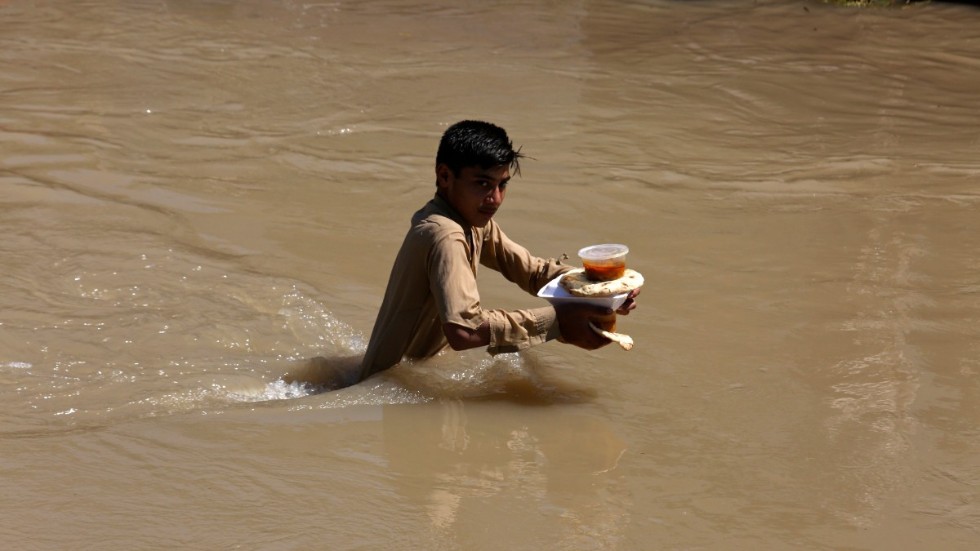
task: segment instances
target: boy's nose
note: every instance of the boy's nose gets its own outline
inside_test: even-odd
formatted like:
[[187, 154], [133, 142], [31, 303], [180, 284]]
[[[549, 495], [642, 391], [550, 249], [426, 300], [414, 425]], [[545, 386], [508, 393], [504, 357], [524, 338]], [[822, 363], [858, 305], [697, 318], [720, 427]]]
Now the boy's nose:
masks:
[[491, 204], [497, 204], [501, 203], [502, 193], [499, 186], [492, 189], [485, 198], [485, 201]]

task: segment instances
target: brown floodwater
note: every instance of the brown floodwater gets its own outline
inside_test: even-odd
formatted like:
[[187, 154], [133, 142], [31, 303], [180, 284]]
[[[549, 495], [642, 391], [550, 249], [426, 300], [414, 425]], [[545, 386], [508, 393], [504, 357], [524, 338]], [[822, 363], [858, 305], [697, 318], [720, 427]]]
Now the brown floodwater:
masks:
[[[2, 0], [0, 12], [0, 548], [29, 549], [712, 549], [976, 549], [980, 538], [980, 9], [937, 3], [892, 10], [842, 9], [814, 1], [507, 1], [503, 2], [230, 0]], [[409, 218], [434, 192], [433, 158], [445, 126], [465, 117], [491, 120], [505, 127], [529, 157], [496, 218], [509, 235], [541, 256], [571, 255], [587, 243], [622, 242], [646, 282], [637, 310], [617, 324], [637, 345], [587, 352], [554, 341], [520, 354], [450, 353], [390, 371], [343, 391], [324, 393], [284, 378], [307, 359], [362, 353]], [[491, 308], [535, 307], [544, 304], [486, 269], [480, 273], [483, 303]]]

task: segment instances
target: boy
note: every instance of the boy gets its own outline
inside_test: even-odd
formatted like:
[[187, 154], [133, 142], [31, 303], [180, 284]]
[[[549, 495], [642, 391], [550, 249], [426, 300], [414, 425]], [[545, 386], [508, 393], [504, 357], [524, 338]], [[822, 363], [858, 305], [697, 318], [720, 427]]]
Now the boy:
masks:
[[[515, 151], [504, 129], [483, 121], [461, 121], [448, 128], [442, 136], [436, 158], [436, 196], [414, 215], [409, 231], [394, 262], [386, 292], [361, 366], [360, 381], [405, 359], [431, 357], [450, 345], [455, 351], [485, 346], [490, 354], [517, 351], [554, 339], [591, 350], [611, 342], [588, 328], [588, 320], [604, 321], [616, 317], [612, 310], [575, 304], [508, 311], [482, 308], [475, 275], [481, 263], [533, 295], [550, 280], [573, 268], [553, 259], [537, 258], [506, 236], [492, 218], [503, 202], [512, 170], [519, 175], [519, 151]], [[635, 307], [635, 291], [617, 312], [625, 315]]]

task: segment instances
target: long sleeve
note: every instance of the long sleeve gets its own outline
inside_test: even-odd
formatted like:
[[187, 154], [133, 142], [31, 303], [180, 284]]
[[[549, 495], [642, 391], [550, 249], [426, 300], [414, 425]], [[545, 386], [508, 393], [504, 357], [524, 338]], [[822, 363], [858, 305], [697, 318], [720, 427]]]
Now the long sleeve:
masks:
[[490, 340], [487, 350], [490, 354], [519, 351], [555, 338], [559, 336], [558, 326], [554, 308], [550, 306], [538, 307], [538, 308], [509, 311], [497, 310], [486, 311], [486, 318], [489, 322], [491, 331]]

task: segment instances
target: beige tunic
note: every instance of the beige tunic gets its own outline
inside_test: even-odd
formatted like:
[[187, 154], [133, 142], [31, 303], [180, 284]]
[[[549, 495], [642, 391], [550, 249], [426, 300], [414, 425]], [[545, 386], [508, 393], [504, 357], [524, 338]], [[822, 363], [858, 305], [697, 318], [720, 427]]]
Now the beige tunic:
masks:
[[544, 259], [533, 256], [523, 247], [510, 240], [492, 219], [484, 228], [469, 227], [457, 212], [443, 199], [437, 195], [413, 216], [412, 225], [396, 258], [362, 366], [362, 377], [390, 368], [404, 358], [423, 358], [435, 355], [448, 345], [441, 325], [446, 322], [476, 330], [486, 319], [490, 327], [490, 343], [487, 350], [490, 354], [518, 351], [554, 338], [559, 335], [553, 306], [510, 311], [483, 309], [476, 282], [477, 266], [481, 264], [499, 272], [507, 279], [533, 295], [550, 280], [572, 268], [553, 259]]

